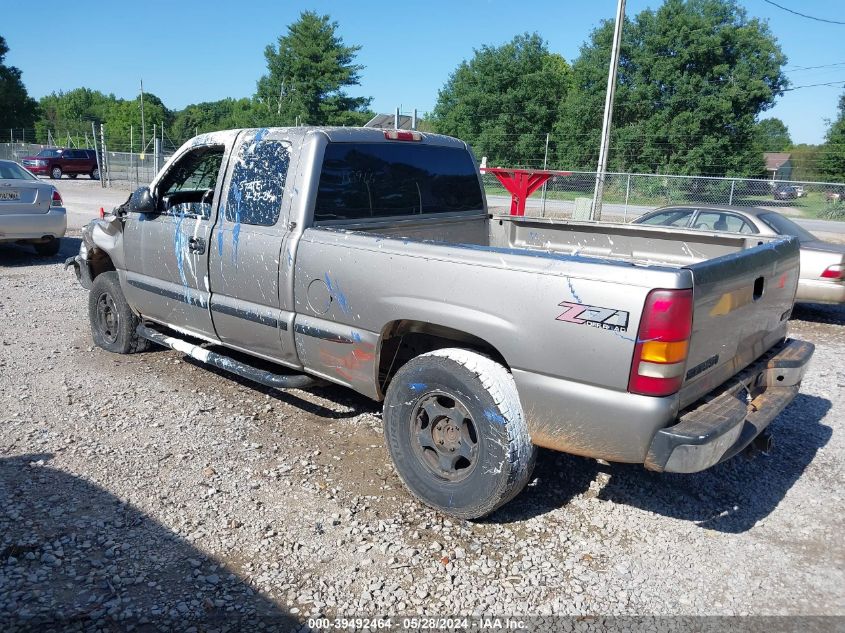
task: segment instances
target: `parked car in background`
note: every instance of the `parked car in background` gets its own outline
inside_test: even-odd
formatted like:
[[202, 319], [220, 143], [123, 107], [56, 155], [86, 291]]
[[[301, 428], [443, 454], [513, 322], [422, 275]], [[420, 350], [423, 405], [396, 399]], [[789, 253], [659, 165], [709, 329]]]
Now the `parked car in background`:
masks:
[[774, 188], [773, 195], [775, 200], [784, 200], [795, 199], [800, 196], [796, 187], [791, 185], [779, 185]]
[[845, 245], [825, 242], [783, 215], [767, 209], [754, 207], [677, 206], [659, 208], [632, 221], [636, 224], [658, 225], [688, 228], [707, 231], [719, 231], [770, 236], [775, 235], [788, 235], [796, 237], [800, 241], [801, 261], [800, 277], [796, 297], [796, 302], [825, 303], [840, 304], [845, 302]]
[[52, 256], [58, 252], [60, 247], [60, 238], [64, 236], [66, 231], [66, 212], [60, 195], [53, 185], [45, 183], [13, 161], [0, 160], [0, 242], [31, 243], [39, 255]]
[[804, 187], [800, 185], [792, 185], [795, 191], [798, 198], [803, 197], [807, 194], [806, 193]]
[[87, 175], [92, 179], [99, 179], [99, 170], [96, 151], [91, 149], [44, 148], [37, 155], [22, 158], [22, 165], [35, 174], [48, 176], [54, 179], [60, 179], [65, 174], [72, 178], [76, 178], [79, 174]]

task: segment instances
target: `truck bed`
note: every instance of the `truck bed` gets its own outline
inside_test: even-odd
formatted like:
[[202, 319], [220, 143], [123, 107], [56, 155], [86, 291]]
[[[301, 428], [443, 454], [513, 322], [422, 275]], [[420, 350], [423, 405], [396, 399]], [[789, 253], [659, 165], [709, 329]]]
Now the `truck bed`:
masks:
[[[582, 290], [580, 279], [618, 284], [619, 293], [631, 294], [631, 286], [674, 287], [680, 272], [688, 271], [694, 293], [694, 323], [687, 364], [687, 375], [680, 396], [680, 406], [684, 408], [754, 361], [785, 336], [798, 276], [798, 245], [792, 238], [738, 235], [625, 224], [581, 222], [518, 217], [463, 214], [455, 217], [375, 221], [338, 227], [376, 237], [380, 249], [390, 248], [388, 241], [401, 240], [400, 252], [441, 259], [445, 257], [459, 263], [515, 269], [566, 276], [566, 285], [563, 294], [579, 304], [611, 305], [607, 291], [593, 295]], [[636, 338], [635, 326], [627, 334]], [[631, 309], [632, 327], [636, 312]]]

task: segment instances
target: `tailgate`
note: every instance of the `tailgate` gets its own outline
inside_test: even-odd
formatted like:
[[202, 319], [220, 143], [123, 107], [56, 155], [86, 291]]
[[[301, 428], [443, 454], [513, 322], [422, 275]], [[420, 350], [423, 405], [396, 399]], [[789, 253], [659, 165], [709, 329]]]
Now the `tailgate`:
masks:
[[784, 337], [798, 282], [800, 257], [798, 241], [794, 238], [778, 238], [746, 250], [687, 266], [693, 275], [694, 304], [693, 325], [684, 383], [680, 393], [682, 409], [716, 387], [751, 363]]

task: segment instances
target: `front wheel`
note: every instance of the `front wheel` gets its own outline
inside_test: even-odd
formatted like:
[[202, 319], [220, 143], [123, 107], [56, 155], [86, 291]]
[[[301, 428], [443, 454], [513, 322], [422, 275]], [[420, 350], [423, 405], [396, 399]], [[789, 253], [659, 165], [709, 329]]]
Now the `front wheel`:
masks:
[[465, 349], [448, 348], [421, 355], [404, 365], [391, 382], [384, 403], [384, 429], [387, 445], [398, 474], [413, 495], [428, 505], [446, 514], [465, 519], [475, 519], [485, 516], [515, 497], [528, 482], [536, 459], [536, 449], [530, 440], [513, 377], [502, 365], [487, 357]]
[[50, 175], [51, 174], [51, 179], [61, 179], [62, 177], [62, 173], [63, 173], [61, 168], [57, 166], [56, 166], [51, 169]]
[[89, 292], [89, 317], [94, 343], [107, 351], [123, 354], [141, 351], [147, 347], [147, 341], [137, 335], [136, 330], [139, 320], [131, 310], [122, 291], [117, 272], [112, 271], [103, 273], [96, 277]]

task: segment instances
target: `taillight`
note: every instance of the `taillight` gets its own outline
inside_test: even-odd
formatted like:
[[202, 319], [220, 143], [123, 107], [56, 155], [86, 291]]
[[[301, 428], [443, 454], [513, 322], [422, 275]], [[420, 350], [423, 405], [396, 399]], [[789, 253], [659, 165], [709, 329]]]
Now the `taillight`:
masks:
[[841, 265], [834, 265], [830, 266], [821, 274], [821, 278], [829, 279], [838, 280], [845, 278], [845, 266]]
[[422, 133], [403, 130], [385, 130], [384, 133], [385, 138], [389, 140], [412, 141], [422, 141]]
[[666, 396], [677, 392], [682, 386], [692, 326], [693, 304], [693, 294], [691, 289], [675, 290], [652, 290], [646, 299], [635, 348], [628, 386], [628, 392], [651, 396]]
[[63, 203], [62, 199], [59, 193], [56, 189], [53, 189], [51, 203], [51, 207], [61, 207]]

